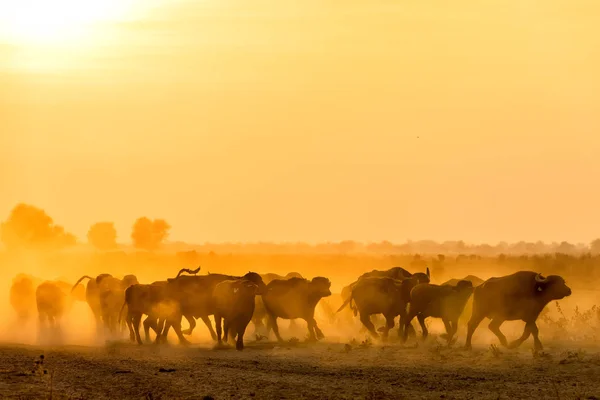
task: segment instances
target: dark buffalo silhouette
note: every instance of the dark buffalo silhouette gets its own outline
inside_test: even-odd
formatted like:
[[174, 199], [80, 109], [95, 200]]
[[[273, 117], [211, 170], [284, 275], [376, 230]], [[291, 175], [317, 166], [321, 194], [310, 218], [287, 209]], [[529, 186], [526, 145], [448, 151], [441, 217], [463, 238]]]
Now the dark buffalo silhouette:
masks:
[[[425, 325], [425, 319], [429, 317], [441, 318], [446, 329], [446, 336], [448, 343], [452, 343], [453, 338], [457, 331], [458, 320], [464, 309], [467, 302], [473, 291], [473, 286], [472, 282], [465, 280], [460, 280], [455, 286], [447, 285], [419, 284], [414, 287], [411, 291], [411, 299], [405, 323], [405, 329], [416, 315], [421, 326], [423, 334], [423, 340], [428, 336], [428, 331]], [[406, 341], [408, 334], [407, 328], [404, 330], [403, 340]]]
[[473, 287], [476, 287], [484, 283], [484, 280], [476, 276], [472, 275], [469, 275], [462, 279], [451, 279], [443, 283], [442, 284], [442, 285], [455, 286], [461, 281], [467, 281], [471, 282]]
[[[237, 334], [236, 347], [237, 350], [243, 350], [244, 346], [243, 338], [247, 327], [251, 320], [255, 309], [255, 298], [257, 294], [261, 294], [258, 285], [248, 280], [240, 279], [223, 281], [217, 284], [214, 289], [213, 294], [215, 305], [215, 313], [214, 315], [218, 341], [221, 345], [222, 332], [226, 343], [230, 337], [234, 339]], [[223, 319], [223, 331], [221, 328], [221, 323]]]
[[[265, 329], [265, 323], [268, 317], [264, 304], [263, 300], [261, 296], [255, 296], [255, 307], [254, 314], [252, 318], [253, 323], [255, 328], [255, 333], [264, 332], [267, 336], [271, 329]], [[261, 276], [265, 285], [269, 284], [272, 280], [286, 280], [292, 278], [303, 278], [302, 275], [296, 272], [290, 272], [284, 276], [273, 273], [261, 274]], [[295, 327], [295, 321], [291, 319], [290, 324], [290, 328]]]
[[[419, 283], [426, 283], [430, 282], [430, 273], [429, 268], [426, 269], [426, 273], [418, 272], [413, 274], [401, 267], [394, 267], [390, 269], [382, 271], [374, 270], [363, 274], [354, 282], [342, 289], [341, 296], [344, 303], [349, 300], [353, 287], [362, 279], [372, 277], [387, 277], [398, 280], [413, 279], [414, 282]], [[410, 297], [408, 292], [406, 294], [408, 299]]]
[[[110, 274], [104, 273], [94, 277], [86, 275], [83, 276], [74, 284], [73, 289], [77, 287], [83, 280], [88, 279], [85, 291], [86, 301], [94, 316], [96, 324], [97, 333], [101, 334], [103, 326], [113, 333], [116, 329], [114, 303], [123, 297], [126, 288], [139, 282], [134, 275], [127, 275], [121, 280], [115, 278]], [[122, 290], [123, 294], [119, 294]]]
[[[127, 308], [126, 322], [130, 332], [130, 337], [131, 341], [137, 341], [138, 345], [142, 343], [139, 331], [140, 322], [144, 314], [148, 316], [143, 322], [146, 343], [150, 341], [149, 331], [152, 328], [158, 336], [164, 327], [164, 320], [169, 312], [169, 308], [174, 306], [166, 301], [165, 292], [167, 285], [167, 281], [156, 281], [151, 284], [135, 284], [128, 287], [125, 291], [125, 300], [119, 313], [119, 322], [124, 309]], [[200, 267], [195, 270], [184, 269], [180, 270], [176, 277], [177, 278], [184, 272], [195, 275], [199, 272]], [[190, 325], [195, 324], [193, 317], [187, 318]]]
[[303, 319], [307, 322], [309, 334], [309, 340], [313, 341], [324, 337], [323, 333], [318, 327], [314, 318], [315, 308], [321, 298], [326, 297], [331, 295], [330, 287], [331, 283], [328, 278], [320, 277], [315, 277], [310, 281], [303, 278], [291, 278], [287, 280], [273, 280], [266, 286], [266, 290], [262, 297], [269, 319], [269, 325], [273, 330], [278, 340], [282, 342], [277, 323], [277, 318], [288, 319], [295, 319], [299, 318]]
[[[498, 338], [503, 346], [513, 348], [520, 346], [529, 336], [533, 335], [535, 349], [539, 350], [543, 348], [538, 336], [537, 318], [546, 305], [551, 301], [558, 300], [571, 295], [572, 291], [566, 284], [564, 279], [556, 274], [545, 277], [538, 273], [529, 271], [521, 271], [510, 275], [489, 279], [475, 289], [473, 297], [473, 313], [468, 325], [468, 330], [465, 347], [470, 349], [473, 333], [484, 318], [491, 318], [489, 328]], [[520, 338], [508, 344], [506, 338], [499, 329], [503, 321], [521, 320], [526, 323], [524, 331]]]
[[388, 277], [365, 277], [358, 280], [353, 287], [349, 297], [336, 312], [339, 312], [349, 305], [355, 316], [359, 314], [361, 322], [374, 338], [380, 337], [371, 321], [371, 315], [383, 314], [386, 320], [386, 324], [382, 330], [383, 337], [386, 338], [390, 329], [394, 328], [394, 320], [396, 316], [400, 316], [401, 329], [406, 318], [406, 307], [410, 298], [410, 291], [414, 286], [414, 281], [410, 279], [399, 280]]
[[[218, 339], [210, 321], [209, 316], [215, 314], [215, 306], [212, 294], [215, 287], [218, 283], [227, 280], [245, 279], [254, 283], [262, 290], [265, 285], [258, 273], [250, 272], [242, 277], [239, 277], [220, 274], [211, 274], [200, 276], [182, 276], [168, 280], [165, 290], [165, 301], [171, 305], [168, 310], [168, 314], [164, 329], [157, 338], [157, 343], [165, 341], [169, 330], [172, 326], [178, 337], [181, 344], [189, 344], [189, 342], [183, 335], [181, 328], [181, 320], [183, 316], [194, 318], [201, 318], [207, 326], [214, 340]], [[189, 333], [193, 330], [195, 324], [190, 327]]]
[[119, 316], [120, 310], [125, 300], [125, 290], [130, 286], [138, 283], [137, 278], [133, 275], [126, 275], [122, 280], [111, 276], [107, 276], [103, 274], [96, 278], [102, 318], [102, 322], [111, 334], [117, 333], [119, 329]]
[[21, 273], [14, 277], [9, 292], [9, 301], [17, 316], [19, 323], [26, 323], [36, 313], [36, 288], [42, 280], [30, 275]]
[[57, 329], [60, 325], [60, 320], [71, 308], [75, 301], [85, 301], [85, 291], [83, 285], [78, 285], [72, 290], [71, 284], [61, 281], [45, 281], [36, 288], [36, 303], [40, 325], [40, 329], [45, 330], [47, 327]]
[[[379, 329], [383, 334], [384, 338], [388, 336], [388, 332], [394, 325], [394, 317], [400, 316], [398, 335], [402, 337], [408, 304], [410, 303], [410, 292], [417, 285], [421, 283], [429, 283], [430, 279], [429, 269], [427, 268], [426, 273], [416, 273], [407, 278], [403, 272], [403, 279], [397, 279], [387, 276], [363, 276], [350, 286], [350, 292], [342, 305], [337, 311], [338, 313], [349, 305], [355, 316], [360, 312], [360, 319], [366, 329], [375, 337], [379, 336], [375, 331], [371, 319], [372, 315], [382, 314], [386, 320], [385, 326]], [[410, 323], [408, 327], [408, 334], [414, 334], [414, 329]], [[354, 300], [356, 307], [351, 304]]]

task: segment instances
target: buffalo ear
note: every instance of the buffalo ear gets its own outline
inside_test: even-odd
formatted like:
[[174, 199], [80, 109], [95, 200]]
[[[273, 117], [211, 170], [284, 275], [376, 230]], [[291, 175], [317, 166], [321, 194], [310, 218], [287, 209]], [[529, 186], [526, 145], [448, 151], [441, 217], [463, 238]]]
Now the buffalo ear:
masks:
[[430, 278], [430, 271], [428, 267], [427, 266], [426, 273], [427, 277]]

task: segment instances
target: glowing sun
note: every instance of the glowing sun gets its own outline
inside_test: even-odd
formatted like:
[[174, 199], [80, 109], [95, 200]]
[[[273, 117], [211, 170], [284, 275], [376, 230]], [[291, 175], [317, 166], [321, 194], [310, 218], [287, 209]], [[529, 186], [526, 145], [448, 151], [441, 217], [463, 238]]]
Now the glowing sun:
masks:
[[0, 0], [0, 41], [7, 41], [16, 44], [31, 44], [35, 45], [54, 44], [66, 44], [83, 43], [98, 23], [117, 21], [127, 17], [135, 0]]

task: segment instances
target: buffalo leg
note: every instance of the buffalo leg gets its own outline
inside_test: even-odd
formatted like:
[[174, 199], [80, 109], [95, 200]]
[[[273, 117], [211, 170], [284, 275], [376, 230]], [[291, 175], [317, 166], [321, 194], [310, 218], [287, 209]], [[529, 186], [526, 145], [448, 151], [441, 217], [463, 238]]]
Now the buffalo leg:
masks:
[[465, 349], [471, 349], [471, 345], [472, 337], [475, 331], [481, 322], [485, 317], [486, 316], [475, 313], [475, 308], [474, 306], [474, 311], [471, 318], [468, 323], [468, 329], [467, 336], [465, 344]]
[[[214, 316], [215, 320], [215, 324], [216, 330], [217, 339], [219, 346], [222, 342], [222, 319], [220, 315], [219, 314], [215, 314]], [[225, 330], [225, 339], [227, 342], [227, 330]]]
[[146, 342], [150, 342], [150, 334], [149, 332], [151, 327], [154, 330], [157, 335], [159, 334], [156, 317], [150, 315], [144, 320], [143, 324], [144, 328], [145, 340]]
[[217, 341], [217, 336], [212, 326], [212, 324], [208, 316], [206, 315], [205, 315], [201, 317], [201, 318], [207, 327], [210, 333], [213, 340], [213, 341]]
[[241, 324], [237, 324], [237, 329], [235, 329], [237, 332], [236, 350], [240, 351], [243, 350], [244, 346], [243, 338], [244, 336], [247, 325]]
[[[254, 334], [258, 335], [259, 334], [265, 330], [265, 325], [263, 322], [263, 318], [261, 317], [254, 317], [252, 320], [252, 321], [254, 325]], [[268, 331], [267, 334], [268, 336]]]
[[422, 330], [422, 338], [424, 341], [427, 337], [428, 335], [428, 330], [425, 324], [425, 316], [424, 316], [421, 314], [420, 313], [417, 317], [417, 318]]
[[534, 340], [534, 346], [535, 350], [539, 351], [543, 351], [543, 346], [540, 340], [539, 339], [539, 330], [534, 320], [533, 322], [529, 323], [529, 328], [533, 336]]
[[393, 315], [384, 315], [386, 322], [386, 324], [383, 330], [382, 335], [383, 338], [387, 340], [389, 332], [393, 328], [395, 324], [394, 322], [395, 316]]
[[277, 317], [273, 316], [269, 316], [269, 325], [272, 329], [276, 337], [279, 342], [283, 342], [283, 340], [281, 337], [277, 323]]
[[314, 324], [314, 328], [316, 336], [318, 340], [322, 340], [325, 337], [323, 333], [319, 327], [318, 326], [315, 320], [313, 318]]
[[155, 340], [155, 344], [166, 343], [167, 343], [167, 341], [168, 333], [172, 325], [170, 321], [168, 319], [163, 321], [164, 322], [164, 326], [161, 330], [160, 326]]
[[453, 344], [456, 340], [456, 335], [458, 328], [458, 317], [457, 319], [451, 320], [449, 322], [451, 329], [447, 340], [449, 345]]
[[[189, 324], [189, 328], [185, 330], [181, 331], [186, 335], [191, 335], [196, 326], [196, 322], [195, 318], [191, 315], [184, 315]], [[213, 337], [214, 340], [217, 340], [215, 339], [217, 338]], [[212, 329], [212, 328], [213, 327], [209, 328]]]
[[375, 329], [375, 328], [373, 324], [370, 319], [370, 315], [360, 313], [360, 320], [366, 328], [374, 338], [379, 338], [379, 336]]
[[317, 341], [315, 333], [315, 329], [316, 321], [312, 318], [307, 318], [306, 320], [308, 328], [309, 336], [308, 341], [312, 342], [316, 342]]
[[409, 329], [412, 328], [412, 321], [417, 314], [412, 306], [409, 303], [409, 309], [405, 316], [400, 315], [399, 328], [398, 334], [402, 341], [402, 342], [406, 342], [408, 338], [409, 333]]
[[505, 320], [499, 319], [492, 319], [492, 320], [488, 326], [488, 327], [498, 338], [502, 346], [506, 347], [508, 346], [506, 338], [502, 332], [500, 331], [500, 327], [504, 321]]
[[[178, 337], [180, 344], [185, 345], [189, 345], [191, 344], [184, 336], [182, 332], [181, 326], [181, 322], [182, 318], [181, 317], [176, 319], [171, 322], [173, 329]], [[165, 338], [166, 340], [166, 336], [165, 334]]]
[[141, 322], [142, 317], [142, 313], [137, 313], [133, 316], [132, 321], [128, 320], [129, 323], [132, 323], [135, 335], [136, 342], [140, 345], [144, 344], [143, 343], [141, 339], [139, 330]]
[[513, 349], [519, 347], [524, 341], [528, 339], [531, 334], [530, 324], [528, 322], [525, 326], [522, 336], [518, 339], [515, 340], [510, 343], [509, 343], [508, 347], [509, 349]]

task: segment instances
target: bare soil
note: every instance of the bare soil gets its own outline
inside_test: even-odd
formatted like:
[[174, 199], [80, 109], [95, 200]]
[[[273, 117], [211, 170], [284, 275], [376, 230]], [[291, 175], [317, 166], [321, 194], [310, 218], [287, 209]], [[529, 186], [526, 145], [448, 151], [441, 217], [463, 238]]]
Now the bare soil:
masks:
[[[323, 342], [316, 344], [301, 343], [280, 345], [270, 342], [249, 342], [243, 353], [230, 349], [213, 349], [209, 343], [185, 348], [177, 345], [162, 346], [113, 343], [98, 347], [44, 347], [8, 344], [0, 344], [0, 399], [236, 399], [245, 398], [268, 399], [461, 399], [600, 399], [600, 347], [591, 347], [580, 349], [571, 344], [548, 343], [544, 352], [535, 355], [527, 343], [517, 350], [482, 347], [470, 351], [444, 346], [434, 339], [427, 342], [403, 346], [394, 343], [371, 345]], [[43, 364], [36, 363], [44, 354]]]

